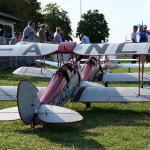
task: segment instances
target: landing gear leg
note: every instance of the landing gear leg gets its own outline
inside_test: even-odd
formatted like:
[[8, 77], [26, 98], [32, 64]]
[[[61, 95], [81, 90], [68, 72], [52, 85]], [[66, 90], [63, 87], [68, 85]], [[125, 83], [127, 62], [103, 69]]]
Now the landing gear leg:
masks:
[[86, 103], [86, 108], [90, 108], [91, 107], [91, 103], [89, 102]]
[[105, 87], [108, 87], [108, 82], [106, 82], [104, 83]]

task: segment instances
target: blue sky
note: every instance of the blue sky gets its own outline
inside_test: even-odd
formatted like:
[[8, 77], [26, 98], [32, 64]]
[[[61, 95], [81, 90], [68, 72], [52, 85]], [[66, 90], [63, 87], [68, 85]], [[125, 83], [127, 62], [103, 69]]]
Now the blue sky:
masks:
[[[103, 13], [110, 29], [109, 34], [110, 32], [109, 41], [112, 42], [123, 42], [125, 41], [125, 37], [126, 35], [129, 39], [130, 38], [130, 34], [132, 31], [132, 26], [135, 24], [141, 24], [143, 20], [143, 23], [148, 25], [148, 29], [150, 29], [150, 18], [149, 14], [150, 6], [150, 0], [81, 0], [82, 2], [82, 13], [86, 12], [90, 9], [98, 9], [100, 13]], [[72, 23], [72, 28], [75, 34], [77, 23], [80, 19], [80, 0], [39, 0], [37, 1], [41, 2], [42, 7], [51, 2], [56, 3], [62, 7], [60, 8], [62, 8], [67, 11]]]

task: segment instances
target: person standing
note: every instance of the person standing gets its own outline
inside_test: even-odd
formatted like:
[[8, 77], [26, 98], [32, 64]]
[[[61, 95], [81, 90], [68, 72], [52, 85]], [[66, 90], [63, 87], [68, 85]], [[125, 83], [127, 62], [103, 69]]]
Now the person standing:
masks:
[[61, 31], [61, 29], [57, 27], [56, 28], [56, 32], [54, 34], [54, 41], [57, 43], [61, 43], [62, 42], [62, 38], [60, 33]]
[[14, 32], [14, 34], [9, 42], [9, 45], [14, 45], [20, 41], [17, 39], [18, 33], [16, 32]]
[[46, 32], [45, 34], [46, 29], [46, 25], [45, 24], [41, 24], [40, 27], [39, 31], [37, 33], [38, 38], [39, 36], [40, 41], [46, 42], [47, 41], [46, 38]]
[[35, 23], [33, 21], [29, 21], [28, 24], [23, 31], [23, 34], [22, 41], [27, 41], [36, 42], [40, 41], [39, 37], [37, 36], [35, 30], [34, 32]]
[[89, 38], [87, 37], [89, 36], [87, 36], [82, 33], [80, 36], [81, 44], [89, 44], [90, 42]]
[[47, 24], [45, 30], [46, 38], [47, 42], [53, 42], [53, 38], [54, 39], [52, 35], [49, 30], [49, 26]]
[[2, 45], [6, 44], [6, 41], [4, 37], [4, 30], [2, 29], [0, 29], [0, 45]]
[[134, 25], [133, 28], [133, 32], [131, 34], [131, 39], [133, 43], [134, 43], [138, 42], [137, 37], [138, 35], [137, 34], [138, 26]]
[[[137, 43], [138, 41], [138, 33], [137, 35], [138, 26], [134, 25], [133, 28], [133, 32], [131, 34], [131, 39], [133, 43]], [[138, 56], [136, 55], [132, 55], [132, 59], [136, 59]], [[136, 63], [136, 61], [132, 61], [132, 63]]]
[[144, 27], [143, 25], [140, 26], [139, 35], [140, 37], [139, 42], [148, 42], [148, 37], [147, 30], [147, 26]]

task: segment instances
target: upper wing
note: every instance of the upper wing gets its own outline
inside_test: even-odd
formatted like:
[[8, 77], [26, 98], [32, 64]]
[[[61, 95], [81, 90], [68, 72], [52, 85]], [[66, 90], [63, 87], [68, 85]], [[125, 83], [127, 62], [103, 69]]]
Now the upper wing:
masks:
[[77, 91], [74, 97], [73, 96], [73, 101], [82, 102], [150, 102], [150, 87], [148, 87], [141, 89], [141, 94], [139, 97], [138, 92], [138, 88], [136, 87], [107, 87], [95, 85], [93, 87], [92, 84], [89, 86], [83, 86], [81, 85]]
[[150, 43], [107, 43], [109, 44], [103, 43], [104, 44], [100, 43], [102, 44], [77, 44], [74, 49], [73, 51], [75, 54], [84, 55], [110, 55], [127, 54], [150, 54]]
[[22, 75], [31, 76], [40, 77], [51, 78], [56, 72], [56, 70], [54, 69], [47, 69], [32, 67], [21, 67], [17, 69], [13, 72], [13, 74]]
[[[109, 82], [137, 82], [139, 81], [138, 77], [138, 73], [105, 73], [102, 79], [102, 80], [104, 83]], [[146, 73], [146, 71], [143, 75], [143, 78], [144, 82], [150, 82], [150, 73]]]
[[[17, 92], [17, 86], [0, 86], [0, 101], [14, 101], [18, 98], [16, 98]], [[39, 97], [44, 93], [45, 89], [45, 87], [38, 87], [39, 93]]]
[[40, 43], [34, 42], [27, 42], [24, 41], [20, 42], [15, 45], [0, 45], [0, 56], [8, 56], [6, 57], [11, 56], [43, 56], [48, 55], [57, 51], [59, 45], [57, 44]]

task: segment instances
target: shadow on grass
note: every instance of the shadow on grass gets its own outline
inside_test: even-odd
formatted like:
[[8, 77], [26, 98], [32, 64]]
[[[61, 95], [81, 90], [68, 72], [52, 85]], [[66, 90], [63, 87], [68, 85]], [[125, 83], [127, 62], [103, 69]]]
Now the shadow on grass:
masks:
[[[47, 140], [52, 142], [56, 144], [63, 145], [60, 147], [65, 148], [80, 149], [84, 150], [84, 149], [88, 150], [89, 149], [105, 149], [104, 146], [95, 140], [89, 137], [86, 137], [85, 134], [83, 126], [81, 127], [80, 128], [80, 123], [76, 124], [68, 125], [44, 125], [34, 129], [24, 130], [18, 131], [19, 133], [24, 134], [34, 134], [38, 135], [38, 136], [46, 139]], [[96, 135], [101, 137], [102, 133], [100, 133]]]
[[147, 121], [150, 116], [150, 112], [140, 111], [134, 111], [125, 109], [125, 110], [110, 108], [104, 109], [106, 108], [98, 108], [92, 107], [94, 108], [91, 108], [86, 111], [78, 111], [83, 115], [84, 119], [81, 123], [80, 123], [69, 125], [62, 125], [64, 126], [58, 125], [49, 125], [37, 126], [34, 130], [30, 129], [18, 130], [19, 133], [24, 134], [34, 134], [38, 135], [38, 136], [46, 139], [46, 140], [54, 142], [54, 143], [64, 145], [62, 146], [72, 148], [79, 149], [105, 149], [103, 145], [96, 141], [95, 138], [99, 138], [104, 136], [104, 132], [94, 129], [97, 128], [113, 126], [149, 126], [150, 122]]

